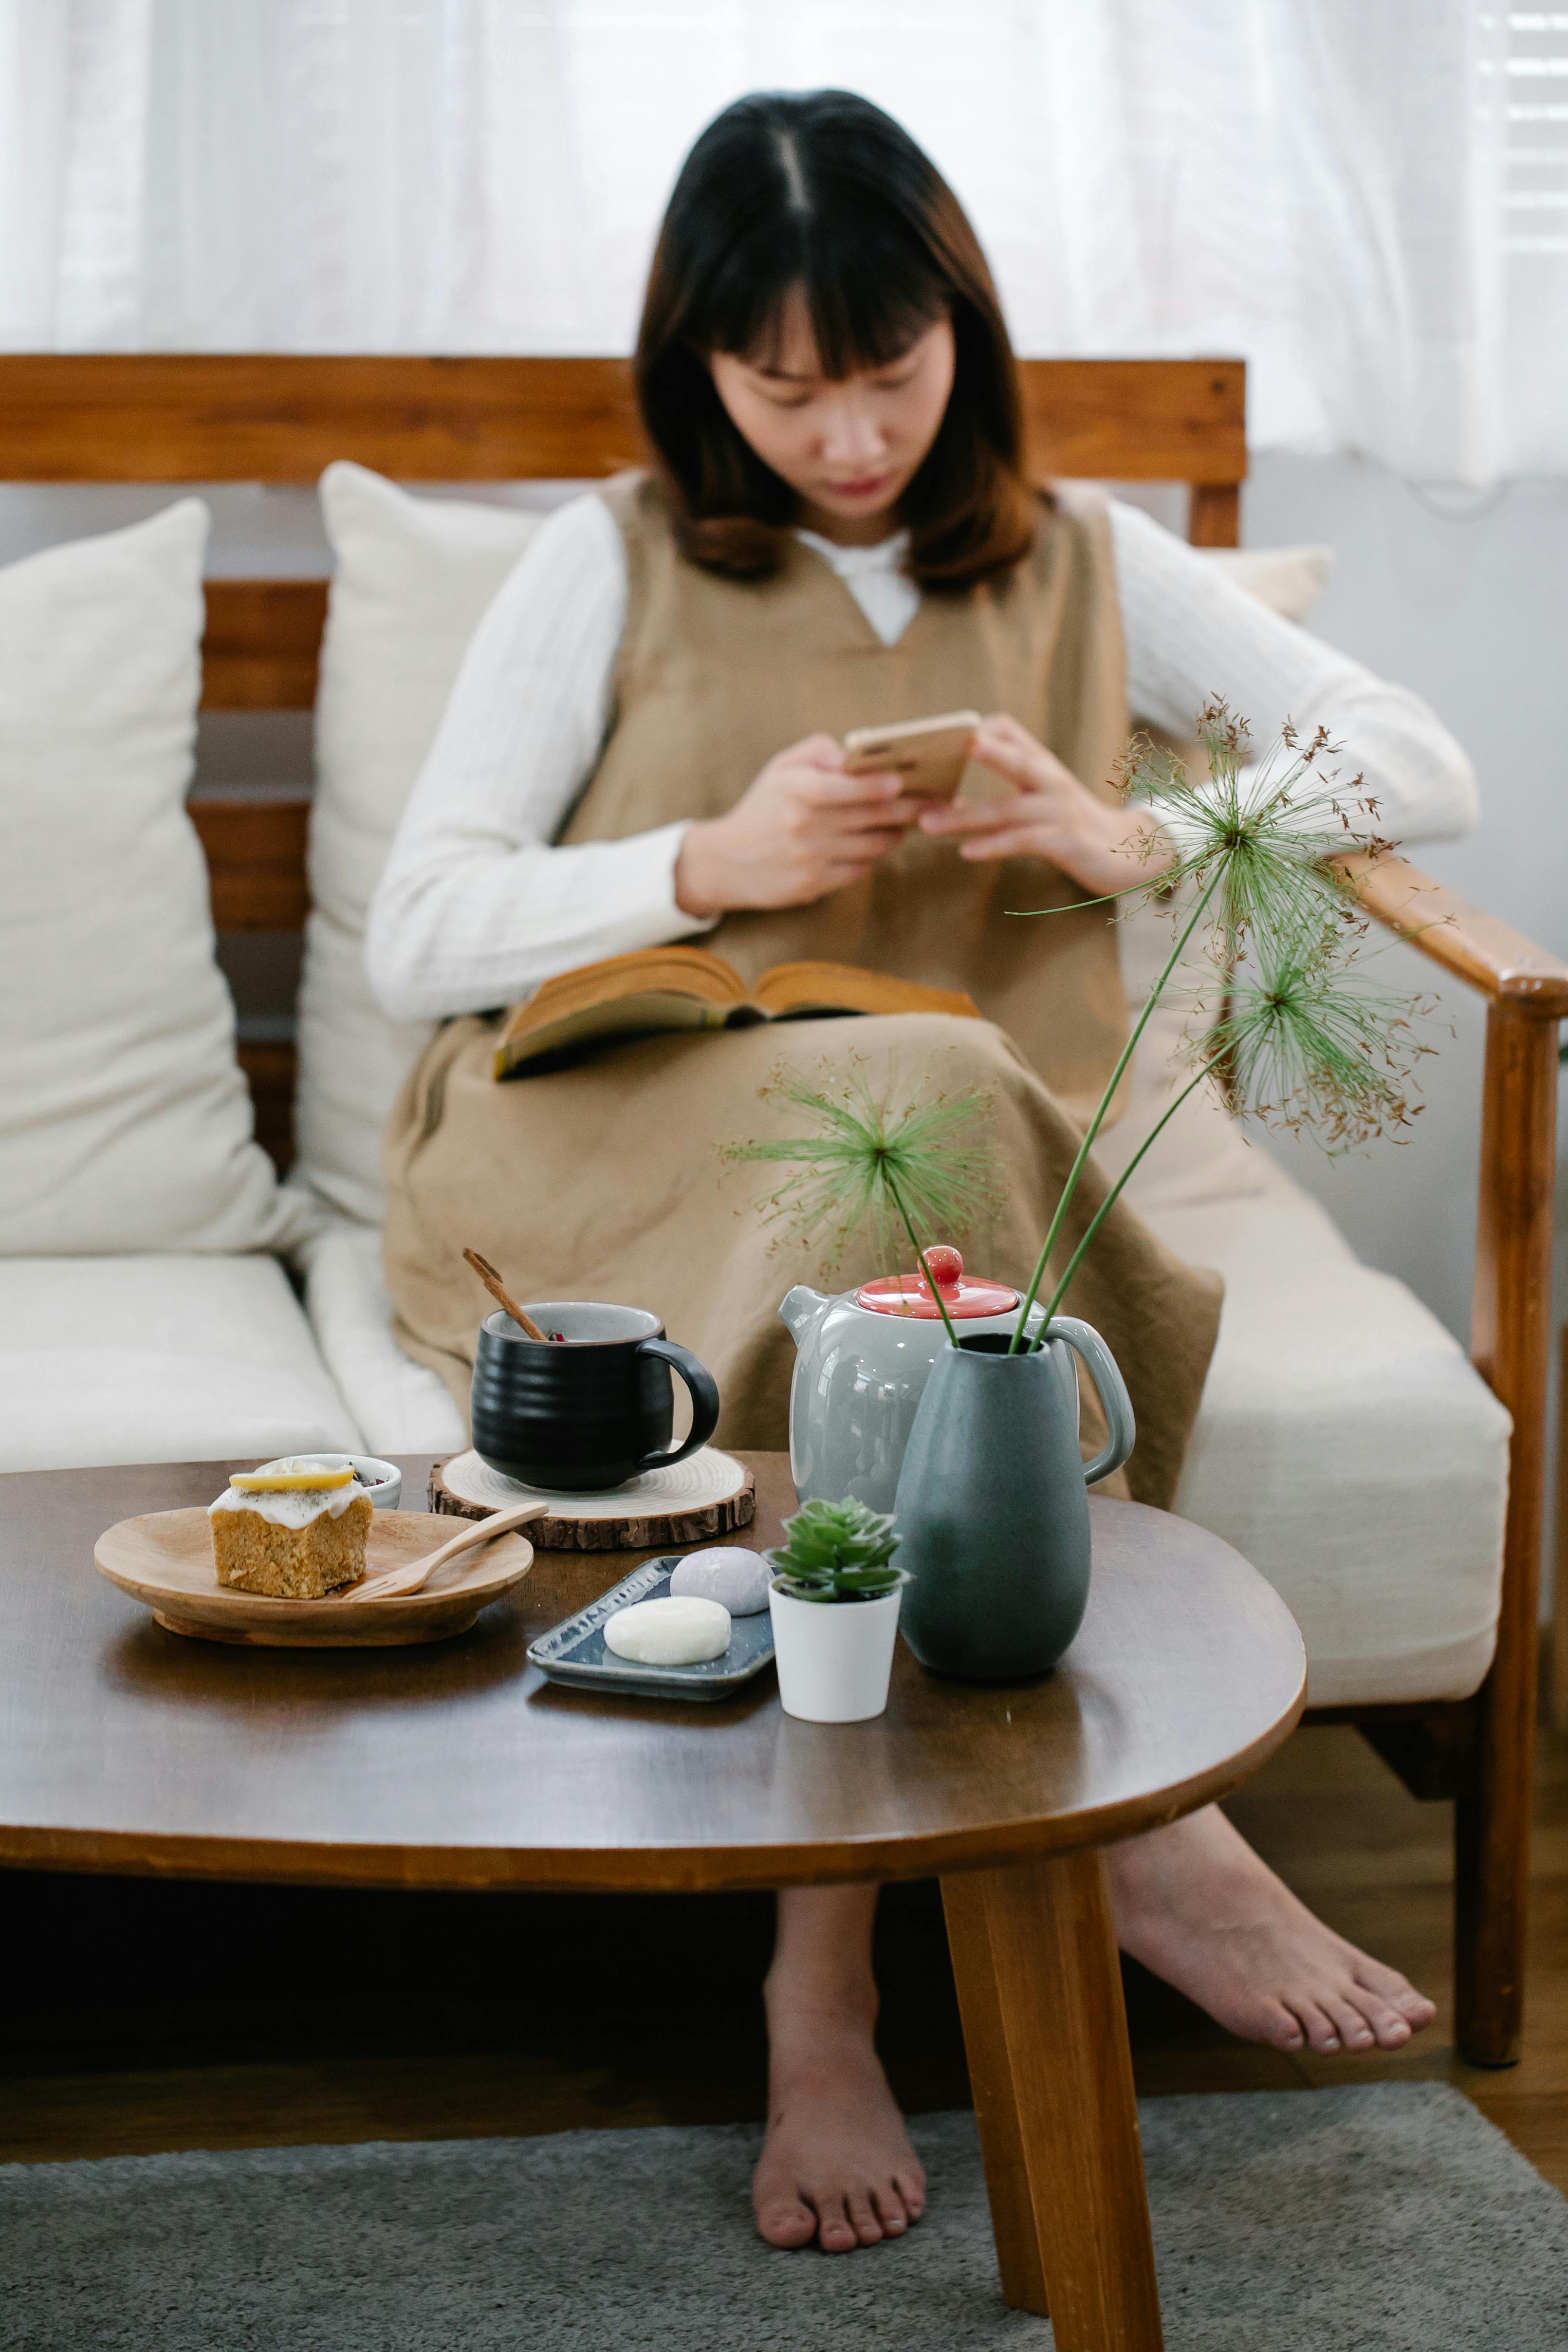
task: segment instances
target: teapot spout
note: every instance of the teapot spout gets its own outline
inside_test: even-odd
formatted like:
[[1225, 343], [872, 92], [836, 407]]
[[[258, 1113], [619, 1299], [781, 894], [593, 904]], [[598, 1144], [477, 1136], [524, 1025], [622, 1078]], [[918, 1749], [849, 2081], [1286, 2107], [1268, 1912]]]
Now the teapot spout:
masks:
[[791, 1288], [781, 1302], [779, 1310], [779, 1318], [786, 1324], [797, 1347], [831, 1303], [831, 1297], [801, 1283]]

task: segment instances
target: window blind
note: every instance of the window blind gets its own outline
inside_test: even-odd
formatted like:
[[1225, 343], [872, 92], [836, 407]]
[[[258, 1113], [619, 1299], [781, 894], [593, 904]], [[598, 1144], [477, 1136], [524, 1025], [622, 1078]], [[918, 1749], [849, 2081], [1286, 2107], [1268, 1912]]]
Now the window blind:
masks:
[[1503, 118], [1500, 145], [1502, 250], [1514, 257], [1568, 254], [1568, 10], [1517, 10], [1508, 12], [1500, 27], [1505, 34], [1500, 77], [1493, 77]]

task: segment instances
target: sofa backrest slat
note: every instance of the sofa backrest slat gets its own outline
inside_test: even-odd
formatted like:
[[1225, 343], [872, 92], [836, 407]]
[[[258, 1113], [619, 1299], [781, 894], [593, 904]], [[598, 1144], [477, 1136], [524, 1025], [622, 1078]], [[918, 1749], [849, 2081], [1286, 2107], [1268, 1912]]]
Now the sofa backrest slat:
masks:
[[[0, 355], [0, 478], [37, 481], [313, 481], [333, 458], [347, 457], [402, 480], [593, 479], [641, 460], [643, 451], [626, 361], [609, 358], [465, 358], [168, 354]], [[1245, 368], [1240, 361], [1056, 359], [1022, 363], [1030, 464], [1037, 473], [1232, 487], [1245, 478]]]
[[328, 583], [324, 579], [287, 578], [278, 580], [214, 578], [205, 583], [206, 619], [203, 646], [203, 709], [222, 710], [312, 709], [316, 696], [319, 652], [327, 609]]
[[262, 800], [201, 797], [191, 802], [190, 811], [208, 862], [214, 929], [224, 932], [296, 932], [303, 929], [308, 910], [306, 856], [309, 801], [304, 795]]

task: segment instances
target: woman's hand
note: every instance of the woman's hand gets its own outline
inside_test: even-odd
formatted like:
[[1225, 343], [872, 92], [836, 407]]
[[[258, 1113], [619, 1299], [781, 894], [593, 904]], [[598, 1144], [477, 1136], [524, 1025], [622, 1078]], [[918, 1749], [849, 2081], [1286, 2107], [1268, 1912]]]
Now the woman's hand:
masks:
[[[919, 823], [926, 835], [960, 837], [960, 856], [974, 861], [1035, 856], [1055, 864], [1088, 894], [1108, 894], [1153, 878], [1175, 859], [1152, 815], [1105, 805], [1019, 723], [1004, 713], [987, 717], [975, 740], [973, 758], [1014, 785], [1015, 796], [985, 803], [960, 802], [926, 809]], [[1157, 845], [1145, 856], [1145, 844], [1155, 835]]]
[[827, 734], [815, 734], [775, 755], [725, 817], [694, 823], [688, 829], [674, 870], [675, 898], [683, 912], [703, 919], [737, 909], [782, 908], [813, 903], [864, 876], [916, 820], [922, 803], [903, 797], [896, 774], [844, 774], [842, 748]]

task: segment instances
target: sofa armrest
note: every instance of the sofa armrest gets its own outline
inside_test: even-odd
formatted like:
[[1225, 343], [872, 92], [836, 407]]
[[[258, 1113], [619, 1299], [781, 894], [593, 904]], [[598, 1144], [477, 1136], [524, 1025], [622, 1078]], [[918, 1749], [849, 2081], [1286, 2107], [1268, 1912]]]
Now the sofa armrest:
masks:
[[1401, 857], [1354, 853], [1332, 860], [1350, 883], [1366, 911], [1454, 975], [1495, 1002], [1502, 1000], [1545, 1021], [1568, 1017], [1568, 964], [1546, 952], [1494, 918], [1476, 908]]
[[[1568, 1013], [1568, 966], [1394, 856], [1349, 855], [1335, 860], [1369, 914], [1487, 999], [1475, 1282], [1471, 1320], [1471, 1360], [1513, 1418], [1500, 1605], [1494, 1662], [1475, 1702], [1476, 1778], [1460, 1803], [1458, 1831], [1459, 1931], [1456, 1992], [1461, 2047], [1479, 2063], [1507, 2063], [1518, 2055], [1522, 1992], [1521, 1955], [1527, 1895], [1531, 1765], [1537, 1706], [1538, 1594], [1543, 1507], [1558, 1066], [1557, 1023]], [[1559, 1594], [1559, 1639], [1568, 1643], [1568, 1596]]]

